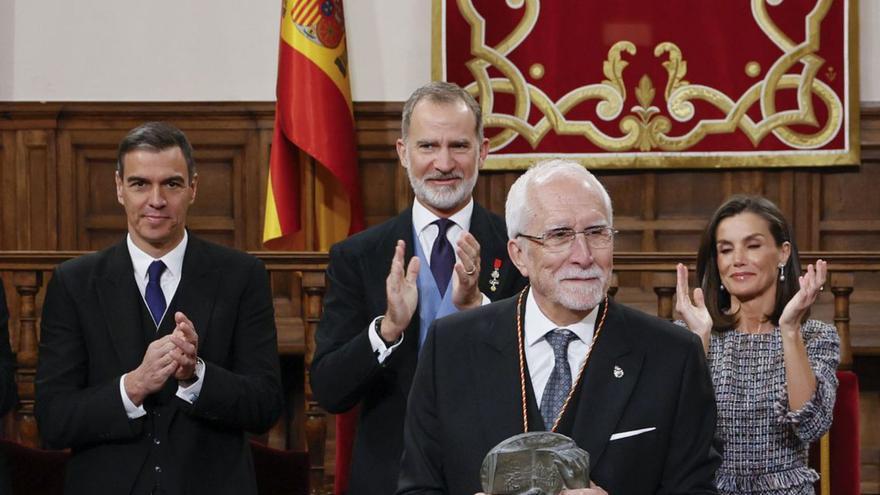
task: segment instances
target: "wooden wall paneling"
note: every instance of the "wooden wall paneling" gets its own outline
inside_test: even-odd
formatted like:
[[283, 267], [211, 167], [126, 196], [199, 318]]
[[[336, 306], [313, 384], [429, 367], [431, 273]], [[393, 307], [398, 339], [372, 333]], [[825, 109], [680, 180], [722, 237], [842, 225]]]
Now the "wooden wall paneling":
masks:
[[779, 200], [777, 204], [790, 223], [794, 217], [796, 198], [794, 186], [794, 172], [791, 170], [785, 170], [775, 173], [778, 177], [778, 196]]
[[810, 218], [809, 222], [810, 230], [809, 244], [801, 249], [810, 250], [816, 250], [820, 248], [821, 244], [821, 231], [820, 226], [821, 216], [822, 176], [818, 174], [811, 174], [810, 181], [810, 192], [803, 201], [804, 207], [808, 209]]
[[264, 217], [264, 208], [265, 201], [261, 190], [266, 187], [265, 176], [262, 170], [268, 168], [268, 161], [262, 162], [262, 151], [260, 145], [260, 131], [248, 131], [245, 135], [243, 159], [241, 170], [243, 182], [242, 187], [242, 197], [239, 204], [242, 209], [243, 233], [244, 248], [250, 250], [260, 249], [262, 242], [262, 228]]
[[[402, 103], [364, 102], [355, 104], [355, 116], [359, 166], [364, 206], [365, 224], [369, 226], [375, 225], [396, 215], [399, 211], [407, 206], [405, 199], [408, 193], [409, 183], [402, 168], [399, 163], [395, 145], [397, 139], [400, 135], [400, 117], [402, 109]], [[401, 183], [401, 175], [405, 182]]]
[[58, 233], [58, 249], [65, 250], [74, 250], [78, 246], [79, 232], [79, 220], [82, 209], [77, 192], [82, 189], [78, 181], [76, 162], [74, 151], [73, 139], [69, 130], [61, 128], [58, 132], [57, 142], [58, 194], [59, 210]]
[[473, 196], [475, 201], [485, 208], [503, 217], [505, 208], [506, 193], [515, 178], [509, 174], [490, 171], [481, 171], [474, 189]]
[[94, 130], [92, 122], [84, 129], [79, 129], [76, 122], [62, 122], [62, 128], [59, 133], [60, 189], [59, 196], [65, 206], [62, 217], [66, 220], [59, 225], [59, 235], [65, 249], [92, 250], [105, 247], [119, 241], [127, 227], [123, 209], [117, 200], [115, 186], [116, 152], [119, 142], [128, 130], [119, 125], [115, 129], [101, 128]]
[[265, 177], [260, 171], [260, 167], [268, 167], [268, 162], [260, 163], [259, 137], [257, 129], [238, 128], [238, 121], [223, 122], [230, 128], [200, 128], [190, 131], [184, 129], [193, 144], [199, 177], [198, 194], [190, 213], [192, 228], [219, 242], [242, 249], [249, 247], [260, 247], [262, 234], [260, 227], [263, 219], [259, 216], [263, 210], [256, 206], [261, 197], [259, 181]]
[[[641, 251], [656, 251], [658, 242], [656, 230], [649, 224], [657, 219], [657, 198], [658, 194], [657, 187], [657, 174], [654, 172], [647, 172], [642, 175], [642, 185], [640, 193], [641, 201], [642, 220], [646, 222], [646, 226], [642, 230]], [[642, 277], [642, 281], [643, 287], [647, 287], [650, 282], [650, 278]]]
[[2, 130], [0, 134], [0, 178], [0, 187], [2, 191], [0, 195], [0, 249], [8, 250], [15, 249], [17, 241], [16, 235], [15, 222], [17, 208], [15, 190], [15, 132], [11, 130]]
[[812, 241], [812, 233], [814, 229], [813, 225], [811, 224], [812, 216], [809, 209], [802, 207], [811, 193], [811, 173], [804, 171], [796, 171], [794, 179], [795, 203], [793, 210], [793, 216], [788, 220], [792, 223], [799, 249], [805, 250], [810, 248]]
[[15, 186], [15, 194], [18, 210], [13, 221], [16, 226], [16, 249], [57, 249], [57, 243], [56, 150], [54, 132], [50, 130], [37, 129], [16, 131]]

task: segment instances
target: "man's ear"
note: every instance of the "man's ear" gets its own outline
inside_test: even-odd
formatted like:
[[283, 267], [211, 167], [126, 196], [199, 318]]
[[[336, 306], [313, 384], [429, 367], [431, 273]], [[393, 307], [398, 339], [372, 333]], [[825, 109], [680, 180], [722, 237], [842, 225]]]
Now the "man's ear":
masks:
[[524, 277], [529, 277], [528, 270], [525, 262], [526, 260], [526, 254], [516, 239], [509, 239], [507, 245], [508, 252], [510, 259]]
[[124, 186], [122, 178], [120, 176], [118, 170], [114, 174], [115, 178], [115, 182], [116, 188], [117, 199], [120, 205], [125, 205], [123, 197], [123, 190]]
[[196, 198], [197, 189], [198, 181], [198, 174], [194, 173], [190, 182], [191, 190], [192, 188], [191, 197], [189, 203], [193, 204]]
[[481, 143], [480, 142], [480, 147], [478, 161], [478, 169], [482, 169], [489, 152], [489, 139], [484, 137]]
[[396, 148], [400, 163], [403, 168], [408, 168], [408, 163], [406, 155], [406, 144], [401, 137], [396, 142]]

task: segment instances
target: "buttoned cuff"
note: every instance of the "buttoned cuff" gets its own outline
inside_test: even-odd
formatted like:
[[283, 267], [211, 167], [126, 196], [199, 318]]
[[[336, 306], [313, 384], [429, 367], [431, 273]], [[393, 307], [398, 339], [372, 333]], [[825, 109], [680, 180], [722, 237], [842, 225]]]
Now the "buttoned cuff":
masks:
[[383, 316], [380, 316], [373, 319], [370, 323], [367, 328], [368, 337], [370, 341], [372, 349], [380, 364], [384, 362], [391, 354], [403, 341], [405, 337], [405, 332], [398, 341], [389, 347], [378, 334], [374, 329], [377, 321]]
[[137, 406], [133, 403], [126, 393], [124, 385], [124, 380], [127, 373], [122, 375], [119, 382], [120, 393], [126, 413], [129, 419], [136, 419], [146, 415], [147, 413], [143, 406], [144, 405]]
[[204, 380], [205, 371], [206, 367], [201, 358], [198, 358], [195, 367], [195, 372], [196, 380], [188, 386], [186, 386], [179, 384], [176, 396], [189, 403], [192, 404], [198, 399]]

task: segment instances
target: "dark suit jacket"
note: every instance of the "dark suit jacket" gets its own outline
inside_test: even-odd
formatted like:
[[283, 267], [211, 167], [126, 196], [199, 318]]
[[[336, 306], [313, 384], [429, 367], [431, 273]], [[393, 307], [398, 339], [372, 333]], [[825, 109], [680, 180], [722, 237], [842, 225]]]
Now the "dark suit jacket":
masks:
[[[402, 433], [407, 398], [417, 362], [419, 325], [418, 308], [405, 332], [404, 342], [380, 366], [372, 349], [366, 329], [372, 319], [386, 312], [385, 284], [398, 238], [406, 241], [406, 260], [414, 255], [412, 211], [408, 209], [393, 219], [355, 235], [331, 248], [327, 277], [329, 288], [324, 300], [323, 316], [316, 336], [317, 347], [311, 370], [311, 384], [314, 395], [321, 406], [333, 413], [345, 412], [362, 401], [362, 409], [353, 453], [349, 493], [392, 493], [396, 485], [402, 445]], [[508, 258], [506, 230], [502, 219], [475, 204], [471, 219], [470, 231], [481, 245], [480, 290], [493, 299], [508, 297], [524, 286], [525, 281]], [[496, 291], [490, 290], [490, 277], [496, 259], [501, 260], [499, 283]]]
[[[72, 449], [72, 457], [67, 465], [66, 494], [129, 493], [144, 464], [160, 447], [165, 464], [162, 474], [167, 493], [246, 494], [257, 493], [252, 460], [245, 433], [266, 431], [280, 415], [282, 401], [274, 315], [267, 274], [261, 262], [252, 256], [189, 236], [183, 264], [182, 278], [167, 311], [182, 310], [193, 323], [199, 338], [198, 354], [207, 366], [200, 395], [192, 405], [174, 396], [178, 385], [171, 377], [162, 392], [147, 397], [148, 416], [132, 420], [127, 417], [120, 394], [119, 383], [121, 375], [135, 369], [141, 362], [147, 347], [142, 326], [145, 305], [134, 280], [131, 261], [125, 240], [107, 249], [63, 263], [57, 268], [48, 287], [42, 318], [40, 354], [36, 380], [36, 416], [43, 441], [52, 447]], [[154, 446], [154, 439], [166, 438], [162, 445]]]
[[[715, 405], [712, 385], [699, 339], [689, 332], [664, 321], [612, 302], [584, 375], [571, 432], [576, 443], [590, 454], [591, 479], [612, 495], [716, 493], [712, 479], [721, 459], [712, 447], [715, 422]], [[409, 400], [404, 440], [405, 444], [398, 493], [433, 493], [472, 494], [481, 490], [479, 471], [485, 454], [500, 441], [523, 431], [522, 406], [516, 330], [516, 297], [437, 320], [422, 351]], [[611, 441], [612, 434], [654, 427], [653, 431]], [[624, 372], [620, 379], [614, 376], [615, 365]]]
[[[17, 391], [14, 374], [15, 370], [15, 357], [11, 350], [8, 327], [9, 315], [2, 281], [0, 281], [0, 417], [9, 412], [17, 401]], [[7, 466], [4, 454], [0, 449], [0, 493], [10, 492]]]
[[5, 298], [5, 292], [2, 283], [0, 283], [0, 416], [11, 410], [17, 399], [17, 391], [14, 377], [15, 367], [15, 357], [11, 350], [8, 327], [9, 318], [9, 314]]

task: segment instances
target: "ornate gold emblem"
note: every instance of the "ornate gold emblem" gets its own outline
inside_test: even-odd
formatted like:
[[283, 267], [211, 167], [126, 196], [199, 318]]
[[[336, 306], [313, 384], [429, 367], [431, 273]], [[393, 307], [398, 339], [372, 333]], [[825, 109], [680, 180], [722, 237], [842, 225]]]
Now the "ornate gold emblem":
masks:
[[[465, 64], [475, 80], [465, 88], [480, 99], [486, 128], [502, 129], [490, 138], [490, 151], [500, 153], [517, 137], [521, 137], [535, 149], [550, 131], [559, 135], [581, 136], [605, 152], [679, 152], [691, 149], [709, 135], [742, 132], [756, 148], [770, 133], [794, 150], [815, 150], [827, 145], [839, 132], [847, 117], [843, 102], [833, 89], [816, 76], [825, 62], [818, 55], [821, 24], [833, 0], [818, 0], [805, 19], [804, 42], [796, 43], [775, 24], [767, 11], [767, 3], [778, 4], [779, 0], [750, 0], [753, 17], [762, 32], [782, 51], [780, 57], [762, 73], [761, 65], [754, 61], [746, 64], [745, 73], [757, 81], [740, 95], [729, 95], [718, 89], [686, 79], [688, 63], [679, 47], [671, 41], [658, 42], [653, 52], [667, 72], [667, 79], [662, 87], [665, 105], [655, 105], [657, 87], [646, 73], [632, 91], [636, 103], [630, 102], [623, 75], [629, 63], [626, 58], [636, 55], [636, 45], [624, 39], [611, 45], [601, 69], [604, 80], [576, 87], [554, 102], [537, 84], [544, 74], [544, 67], [537, 63], [530, 65], [531, 82], [507, 56], [530, 35], [540, 15], [540, 0], [507, 0], [509, 8], [524, 10], [522, 18], [512, 31], [495, 46], [485, 45], [486, 20], [478, 13], [471, 0], [457, 0], [458, 10], [471, 28], [470, 46], [473, 57]], [[596, 116], [604, 122], [619, 122], [620, 134], [608, 134], [589, 120], [569, 119], [572, 108], [595, 101]], [[778, 110], [776, 100], [779, 91], [796, 89], [797, 103], [793, 109]], [[705, 102], [721, 112], [722, 118], [697, 118], [694, 102]], [[513, 95], [514, 107], [510, 114], [496, 111], [495, 98], [499, 94]], [[694, 123], [684, 134], [671, 134], [673, 120], [680, 123]], [[814, 106], [816, 100], [827, 108], [825, 122], [817, 122]], [[816, 131], [805, 133], [793, 130], [794, 125], [810, 126]], [[831, 81], [837, 76], [831, 67], [825, 69], [825, 79]], [[760, 119], [756, 121], [748, 113], [757, 106], [760, 110]], [[489, 68], [500, 73], [503, 77], [489, 77]], [[534, 111], [540, 112], [540, 119], [535, 119]], [[797, 74], [791, 69], [801, 66]]]

